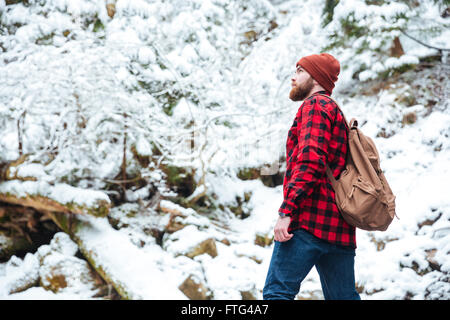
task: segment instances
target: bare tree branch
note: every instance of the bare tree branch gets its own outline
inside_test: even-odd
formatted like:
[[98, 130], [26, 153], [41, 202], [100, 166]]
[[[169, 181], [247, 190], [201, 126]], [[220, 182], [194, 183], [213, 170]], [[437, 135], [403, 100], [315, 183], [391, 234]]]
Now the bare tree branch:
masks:
[[446, 48], [440, 48], [429, 45], [413, 37], [406, 33], [403, 29], [399, 29], [405, 36], [409, 38], [426, 47], [433, 49], [435, 49], [441, 52], [442, 51], [450, 51], [450, 49]]

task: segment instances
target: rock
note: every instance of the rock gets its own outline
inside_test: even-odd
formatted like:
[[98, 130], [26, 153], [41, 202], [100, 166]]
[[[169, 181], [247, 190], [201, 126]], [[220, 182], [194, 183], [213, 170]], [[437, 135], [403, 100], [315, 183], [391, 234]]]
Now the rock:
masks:
[[[253, 180], [257, 179], [261, 180], [264, 185], [268, 187], [275, 187], [283, 184], [284, 176], [283, 170], [280, 170], [280, 164], [285, 162], [285, 158], [280, 158], [280, 159], [270, 164], [255, 168], [243, 168], [237, 173], [237, 177], [242, 180]], [[248, 202], [247, 195], [244, 194], [245, 201]], [[251, 192], [248, 192], [250, 196], [251, 196]]]
[[78, 247], [75, 242], [73, 242], [67, 234], [63, 232], [57, 232], [53, 237], [53, 238], [48, 245], [43, 245], [38, 248], [36, 255], [41, 266], [44, 263], [44, 259], [49, 255], [55, 252], [59, 253], [66, 256], [73, 256], [78, 252]]
[[106, 4], [107, 13], [110, 18], [113, 18], [116, 12], [115, 4], [113, 3], [108, 3], [110, 4]]
[[207, 300], [211, 299], [211, 295], [209, 291], [206, 287], [199, 279], [192, 275], [191, 275], [179, 286], [179, 290], [183, 292], [189, 299], [194, 300]]
[[215, 241], [212, 237], [203, 241], [196, 246], [185, 255], [191, 258], [195, 258], [194, 257], [205, 253], [210, 255], [213, 258], [217, 256], [217, 250], [216, 246]]
[[426, 250], [426, 259], [429, 264], [430, 268], [433, 270], [440, 271], [440, 264], [436, 261], [435, 256], [437, 251], [436, 249], [432, 249], [430, 250]]
[[245, 31], [244, 35], [247, 40], [247, 42], [245, 43], [249, 44], [257, 40], [258, 34], [258, 33], [253, 30], [251, 30], [246, 32]]
[[175, 216], [171, 215], [169, 222], [164, 230], [170, 234], [180, 230], [184, 228], [186, 225], [180, 222], [173, 218]]
[[394, 135], [395, 133], [395, 131], [391, 129], [381, 128], [381, 130], [377, 133], [376, 137], [379, 137], [388, 138]]
[[162, 245], [163, 237], [165, 233], [165, 231], [163, 230], [161, 230], [155, 227], [152, 227], [148, 228], [148, 227], [143, 230], [146, 235], [149, 235], [155, 238], [156, 243], [161, 246]]
[[59, 232], [54, 235], [54, 236], [50, 243], [50, 246], [51, 250], [55, 251], [67, 256], [74, 256], [78, 250], [78, 248], [77, 244], [70, 239], [69, 235], [63, 232]]
[[311, 291], [305, 292], [301, 294], [298, 294], [295, 299], [298, 300], [323, 300], [324, 298], [322, 292], [319, 290], [314, 290], [316, 291]]
[[257, 298], [255, 296], [254, 292], [250, 290], [246, 291], [240, 291], [242, 299], [243, 300], [257, 300]]
[[254, 244], [263, 247], [269, 246], [272, 244], [273, 240], [274, 239], [267, 234], [256, 233]]
[[412, 90], [413, 89], [406, 89], [405, 91], [399, 94], [398, 95], [394, 100], [394, 102], [396, 102], [403, 106], [410, 107], [414, 106], [418, 104], [416, 97], [416, 96]]
[[188, 225], [181, 230], [180, 230], [171, 234], [165, 233], [163, 240], [163, 249], [171, 253], [175, 256], [183, 255], [192, 258], [205, 253], [210, 255], [213, 258], [217, 256], [217, 250], [214, 238], [211, 238], [210, 233], [205, 230], [200, 230], [196, 225]]
[[85, 291], [88, 287], [89, 290], [93, 289], [96, 279], [90, 268], [86, 261], [73, 256], [69, 256], [56, 252], [52, 252], [43, 259], [43, 263], [39, 270], [40, 280], [41, 286], [56, 293], [63, 289], [73, 292]]
[[415, 123], [417, 120], [417, 116], [415, 112], [411, 112], [409, 113], [408, 113], [403, 116], [402, 123], [403, 125], [407, 124], [408, 125]]
[[276, 21], [272, 20], [268, 23], [270, 23], [270, 28], [269, 26], [268, 32], [270, 32], [278, 27], [279, 27], [279, 26]]
[[417, 224], [419, 229], [425, 226], [431, 226], [441, 218], [442, 214], [442, 212], [437, 212], [437, 209], [432, 209], [432, 212], [434, 212], [434, 216], [429, 217], [425, 220]]
[[185, 224], [179, 221], [179, 219], [187, 218], [186, 217], [186, 215], [181, 212], [181, 207], [172, 203], [168, 201], [162, 201], [160, 204], [160, 208], [162, 212], [170, 214], [168, 223], [167, 224], [164, 229], [164, 231], [169, 233], [169, 234], [173, 233], [182, 229], [186, 226]]
[[77, 244], [70, 239], [69, 235], [63, 232], [57, 232], [54, 236], [49, 245], [44, 245], [39, 248], [37, 252], [37, 257], [40, 263], [39, 273], [41, 286], [56, 293], [64, 289], [73, 292], [79, 292], [87, 289], [91, 291], [98, 281], [96, 277], [85, 260], [75, 257], [78, 250]]
[[0, 282], [0, 287], [6, 288], [6, 291], [10, 294], [21, 292], [26, 290], [32, 287], [37, 285], [39, 281], [39, 261], [32, 253], [27, 253], [23, 260], [13, 255], [10, 260], [6, 264], [4, 281]]
[[240, 197], [241, 196], [236, 196], [236, 201], [237, 205], [235, 206], [229, 206], [229, 208], [235, 215], [241, 219], [244, 219], [250, 216], [251, 208], [250, 208], [248, 203], [250, 200], [252, 193], [253, 192], [245, 192], [244, 194], [244, 198]]
[[250, 255], [240, 254], [236, 254], [237, 257], [244, 257], [254, 261], [258, 264], [261, 264], [263, 260], [257, 257], [258, 256]]
[[182, 212], [184, 208], [170, 201], [165, 200], [160, 202], [160, 206], [159, 207], [162, 212], [173, 214], [173, 215], [178, 216], [185, 217], [186, 215]]
[[448, 296], [450, 279], [450, 275], [448, 274], [444, 274], [434, 281], [426, 288], [425, 299], [428, 300], [448, 300]]
[[259, 168], [243, 168], [237, 173], [237, 177], [242, 180], [252, 180], [260, 178], [261, 173]]

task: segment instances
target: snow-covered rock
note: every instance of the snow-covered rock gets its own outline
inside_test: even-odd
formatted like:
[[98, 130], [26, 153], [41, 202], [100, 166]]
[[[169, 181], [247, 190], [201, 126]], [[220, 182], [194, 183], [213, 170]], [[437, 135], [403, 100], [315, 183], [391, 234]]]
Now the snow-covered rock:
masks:
[[32, 253], [27, 253], [23, 260], [13, 255], [10, 260], [6, 264], [4, 274], [0, 279], [0, 296], [12, 294], [19, 292], [24, 291], [38, 284], [39, 278], [39, 261]]
[[76, 294], [82, 294], [85, 290], [91, 291], [95, 284], [95, 277], [87, 262], [74, 256], [70, 256], [56, 252], [53, 252], [45, 257], [40, 268], [39, 269], [40, 283], [42, 287], [53, 292], [66, 291]]

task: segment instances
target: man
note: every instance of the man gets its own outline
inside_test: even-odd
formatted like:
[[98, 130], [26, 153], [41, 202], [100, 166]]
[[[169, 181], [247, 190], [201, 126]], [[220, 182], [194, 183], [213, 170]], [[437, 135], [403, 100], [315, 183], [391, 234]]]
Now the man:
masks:
[[361, 299], [355, 288], [354, 261], [356, 244], [354, 227], [349, 225], [341, 216], [336, 205], [334, 191], [326, 174], [326, 163], [330, 168], [333, 175], [336, 179], [344, 169], [348, 147], [347, 142], [348, 127], [336, 104], [323, 94], [331, 95], [340, 71], [340, 63], [330, 54], [322, 53], [301, 58], [297, 63], [295, 76], [291, 80], [293, 85], [288, 98], [294, 101], [304, 101], [300, 107], [288, 135], [286, 147], [286, 158], [287, 164], [283, 187], [284, 200], [279, 210], [279, 216], [274, 229], [274, 248], [263, 292], [263, 299], [294, 299], [300, 289], [300, 285], [314, 265], [318, 271], [325, 299]]

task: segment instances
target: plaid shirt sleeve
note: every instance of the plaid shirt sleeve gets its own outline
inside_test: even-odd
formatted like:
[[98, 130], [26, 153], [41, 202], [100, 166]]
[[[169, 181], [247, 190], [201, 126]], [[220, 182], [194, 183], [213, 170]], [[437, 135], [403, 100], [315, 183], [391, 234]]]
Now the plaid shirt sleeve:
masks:
[[[278, 212], [290, 217], [297, 209], [299, 204], [304, 199], [311, 195], [317, 182], [326, 173], [326, 163], [329, 141], [330, 143], [332, 122], [328, 110], [315, 99], [308, 99], [302, 106], [296, 116], [297, 128], [293, 134], [297, 135], [297, 146], [298, 150], [296, 159], [289, 159], [295, 162], [292, 168], [286, 189], [284, 192], [284, 200]], [[287, 152], [292, 153], [292, 149]]]

